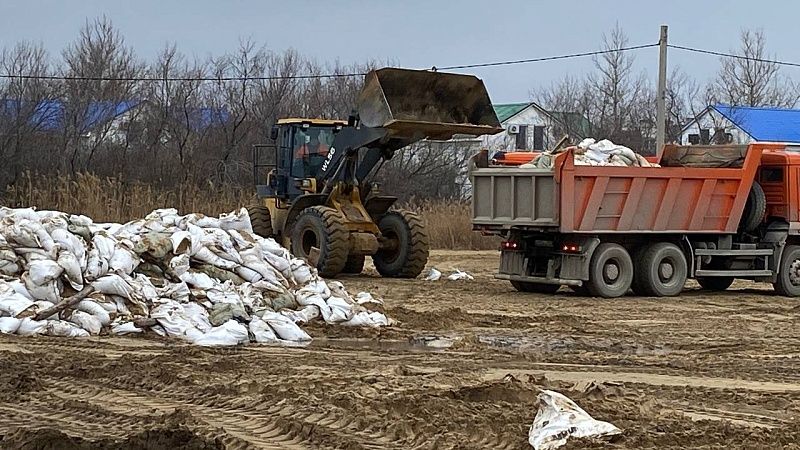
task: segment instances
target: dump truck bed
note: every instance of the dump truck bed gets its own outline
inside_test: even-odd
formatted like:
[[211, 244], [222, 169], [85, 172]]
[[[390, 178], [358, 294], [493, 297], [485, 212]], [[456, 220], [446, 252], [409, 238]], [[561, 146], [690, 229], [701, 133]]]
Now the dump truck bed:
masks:
[[[645, 167], [575, 166], [572, 150], [556, 156], [553, 170], [488, 167], [473, 170], [473, 225], [475, 229], [487, 231], [515, 228], [539, 229], [564, 233], [735, 233], [764, 150], [775, 144], [754, 144], [742, 149], [743, 161], [739, 161], [736, 167]], [[683, 147], [667, 146], [661, 160], [675, 162]]]

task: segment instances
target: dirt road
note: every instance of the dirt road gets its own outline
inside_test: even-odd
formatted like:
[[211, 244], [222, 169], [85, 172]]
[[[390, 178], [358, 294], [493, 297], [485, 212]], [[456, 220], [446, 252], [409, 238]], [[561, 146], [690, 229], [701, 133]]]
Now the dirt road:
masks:
[[0, 337], [0, 444], [5, 448], [231, 448], [427, 448], [527, 448], [527, 430], [536, 412], [537, 388], [552, 388], [569, 396], [596, 418], [610, 421], [625, 431], [612, 443], [588, 443], [599, 448], [798, 448], [800, 437], [800, 301], [773, 296], [770, 286], [738, 283], [727, 293], [709, 294], [691, 288], [680, 298], [660, 299], [629, 297], [611, 300], [577, 297], [566, 289], [554, 296], [515, 293], [508, 283], [491, 279], [499, 258], [496, 252], [439, 252], [433, 253], [431, 264], [445, 272], [456, 267], [474, 273], [476, 281], [386, 280], [369, 274], [342, 279], [351, 291], [367, 290], [384, 299], [386, 312], [402, 324], [386, 330], [347, 329], [316, 324], [307, 328], [316, 341], [308, 348], [247, 347], [232, 349], [203, 349], [154, 338], [68, 340], [59, 338]]

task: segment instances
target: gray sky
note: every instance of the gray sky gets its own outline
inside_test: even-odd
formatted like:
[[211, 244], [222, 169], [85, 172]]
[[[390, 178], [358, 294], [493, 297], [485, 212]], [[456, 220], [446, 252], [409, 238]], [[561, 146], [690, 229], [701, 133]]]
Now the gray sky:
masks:
[[[764, 28], [770, 53], [784, 60], [800, 62], [800, 53], [796, 33], [800, 1], [681, 0], [555, 1], [421, 0], [393, 1], [339, 0], [290, 0], [278, 1], [236, 0], [0, 0], [0, 45], [25, 40], [41, 42], [57, 56], [66, 43], [73, 40], [84, 21], [106, 14], [142, 58], [152, 59], [167, 41], [175, 42], [184, 53], [202, 57], [236, 48], [240, 37], [249, 37], [275, 51], [291, 48], [320, 61], [360, 62], [368, 59], [391, 60], [405, 67], [420, 68], [539, 57], [599, 49], [600, 36], [619, 22], [633, 45], [657, 42], [660, 24], [669, 24], [670, 43], [723, 51], [737, 48], [740, 28]], [[494, 103], [529, 100], [531, 90], [547, 85], [569, 73], [580, 74], [592, 69], [590, 57], [573, 60], [467, 70], [485, 80]], [[715, 74], [719, 59], [670, 50], [670, 68], [679, 65], [691, 76], [703, 82]], [[637, 67], [652, 77], [656, 76], [657, 48], [636, 51]], [[786, 68], [783, 73], [798, 78], [800, 68]]]

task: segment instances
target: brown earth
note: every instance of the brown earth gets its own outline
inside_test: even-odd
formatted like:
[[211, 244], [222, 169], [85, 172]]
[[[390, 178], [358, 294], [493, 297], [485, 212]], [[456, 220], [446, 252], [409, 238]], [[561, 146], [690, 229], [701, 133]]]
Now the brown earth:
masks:
[[0, 337], [0, 445], [4, 448], [46, 449], [129, 448], [237, 449], [252, 448], [437, 448], [528, 448], [526, 432], [536, 413], [538, 388], [554, 389], [569, 396], [596, 418], [612, 422], [624, 431], [612, 442], [571, 442], [567, 448], [800, 448], [800, 301], [775, 296], [768, 285], [738, 283], [725, 293], [705, 293], [690, 285], [682, 297], [666, 299], [628, 297], [610, 300], [577, 297], [567, 289], [554, 296], [516, 293], [509, 284], [491, 278], [499, 259], [496, 252], [434, 252], [431, 263], [444, 272], [457, 268], [474, 273], [476, 281], [381, 280], [368, 268], [368, 274], [342, 279], [352, 292], [368, 290], [385, 300], [385, 311], [402, 324], [385, 330], [350, 329], [316, 324], [307, 328], [316, 341], [308, 348], [258, 347], [207, 350], [156, 338], [110, 338], [82, 339]]

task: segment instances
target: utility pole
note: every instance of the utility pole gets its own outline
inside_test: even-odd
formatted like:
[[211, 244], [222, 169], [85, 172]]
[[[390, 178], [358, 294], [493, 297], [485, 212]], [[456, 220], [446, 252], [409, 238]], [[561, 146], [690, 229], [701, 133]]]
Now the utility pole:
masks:
[[659, 51], [659, 70], [658, 74], [657, 101], [656, 136], [656, 150], [657, 154], [661, 154], [665, 141], [666, 115], [666, 89], [667, 57], [668, 26], [663, 24], [660, 28]]

